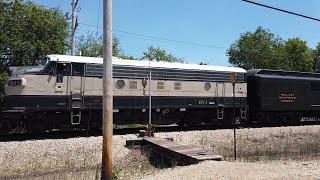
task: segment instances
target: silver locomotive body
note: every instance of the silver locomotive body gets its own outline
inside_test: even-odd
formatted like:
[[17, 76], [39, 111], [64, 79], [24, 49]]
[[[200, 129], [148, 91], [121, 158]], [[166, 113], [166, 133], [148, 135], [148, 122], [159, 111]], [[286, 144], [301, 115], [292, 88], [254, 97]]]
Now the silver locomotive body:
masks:
[[[232, 111], [235, 108], [237, 117], [241, 121], [246, 120], [246, 98], [247, 92], [245, 78], [245, 70], [238, 68], [176, 63], [123, 60], [114, 57], [113, 62], [114, 100], [114, 124], [143, 124], [147, 122], [149, 101], [148, 96], [150, 82], [152, 101], [152, 123], [157, 124], [192, 124], [209, 123], [231, 125]], [[47, 65], [39, 71], [27, 72], [10, 77], [6, 90], [6, 95], [2, 107], [0, 116], [1, 132], [6, 133], [12, 130], [35, 131], [42, 131], [69, 128], [101, 129], [102, 117], [102, 59], [77, 56], [49, 55]], [[232, 85], [228, 80], [231, 72], [236, 72], [239, 80], [235, 87], [235, 106], [232, 101], [233, 94]], [[150, 70], [152, 74], [151, 81], [147, 78]]]

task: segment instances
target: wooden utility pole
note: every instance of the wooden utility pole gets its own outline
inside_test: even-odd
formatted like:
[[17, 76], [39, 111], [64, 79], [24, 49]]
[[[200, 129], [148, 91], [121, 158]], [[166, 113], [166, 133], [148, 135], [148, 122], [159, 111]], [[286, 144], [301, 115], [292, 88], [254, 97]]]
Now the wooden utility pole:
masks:
[[234, 160], [238, 159], [237, 158], [236, 147], [236, 124], [235, 109], [236, 108], [235, 105], [235, 85], [237, 81], [237, 74], [235, 73], [231, 73], [230, 78], [230, 82], [232, 83], [233, 89], [233, 96], [232, 100], [233, 108], [233, 127], [234, 143]]
[[104, 0], [103, 3], [103, 62], [104, 71], [103, 76], [103, 139], [102, 156], [102, 160], [101, 179], [112, 180], [112, 145], [113, 123], [113, 90], [112, 57], [112, 0]]
[[71, 25], [71, 55], [74, 56], [75, 54], [75, 33], [78, 25], [77, 20], [77, 16], [75, 14], [76, 9], [78, 2], [78, 0], [72, 0], [71, 6], [72, 4], [71, 16], [72, 20]]

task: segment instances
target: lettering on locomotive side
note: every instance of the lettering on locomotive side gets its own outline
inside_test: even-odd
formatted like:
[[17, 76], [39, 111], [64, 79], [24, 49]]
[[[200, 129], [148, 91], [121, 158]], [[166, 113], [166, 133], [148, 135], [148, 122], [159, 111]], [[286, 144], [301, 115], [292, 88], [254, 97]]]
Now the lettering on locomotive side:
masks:
[[208, 101], [206, 100], [199, 100], [199, 105], [207, 105], [208, 103]]
[[291, 103], [295, 102], [296, 98], [294, 93], [280, 93], [279, 97], [278, 98], [281, 103]]

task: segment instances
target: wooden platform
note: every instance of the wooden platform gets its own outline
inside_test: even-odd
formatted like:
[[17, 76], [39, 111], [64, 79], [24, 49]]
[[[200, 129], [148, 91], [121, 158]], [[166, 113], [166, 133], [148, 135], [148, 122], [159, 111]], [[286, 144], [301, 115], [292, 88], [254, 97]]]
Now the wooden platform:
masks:
[[143, 137], [143, 139], [147, 145], [152, 145], [154, 150], [155, 151], [163, 156], [164, 156], [177, 162], [177, 164], [182, 165], [195, 164], [201, 161], [208, 160], [210, 160], [221, 161], [223, 157], [214, 153], [212, 150], [208, 150], [200, 148], [196, 148], [184, 145], [180, 145], [171, 140], [159, 138], [149, 137]]

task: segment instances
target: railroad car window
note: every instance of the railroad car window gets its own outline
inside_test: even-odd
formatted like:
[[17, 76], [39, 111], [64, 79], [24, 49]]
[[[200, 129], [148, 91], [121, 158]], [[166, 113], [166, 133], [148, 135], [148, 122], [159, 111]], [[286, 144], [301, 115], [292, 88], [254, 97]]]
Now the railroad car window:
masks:
[[137, 81], [130, 81], [129, 84], [129, 89], [137, 89]]
[[181, 90], [181, 83], [179, 82], [175, 82], [174, 85], [174, 90]]
[[318, 81], [311, 81], [311, 90], [316, 91], [320, 91], [320, 82]]
[[205, 91], [209, 91], [211, 88], [211, 84], [207, 82], [207, 83], [204, 84], [204, 89]]
[[82, 63], [72, 63], [72, 75], [75, 76], [83, 76], [84, 70], [84, 64]]
[[119, 89], [123, 89], [125, 85], [125, 84], [124, 80], [117, 80], [116, 84], [116, 88]]
[[157, 89], [162, 90], [164, 89], [164, 82], [157, 82]]
[[56, 74], [69, 75], [70, 75], [70, 63], [57, 63], [57, 67]]

